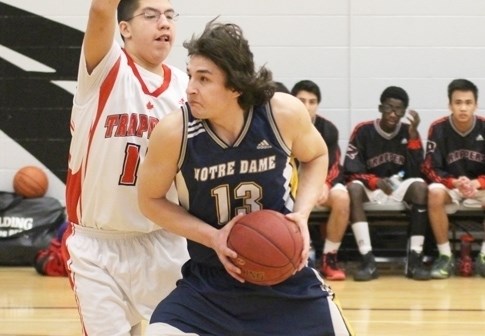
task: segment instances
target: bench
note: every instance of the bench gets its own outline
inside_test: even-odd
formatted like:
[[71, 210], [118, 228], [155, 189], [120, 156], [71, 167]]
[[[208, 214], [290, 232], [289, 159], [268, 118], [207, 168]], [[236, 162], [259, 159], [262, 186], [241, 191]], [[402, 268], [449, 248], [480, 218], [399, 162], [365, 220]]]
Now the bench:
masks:
[[[405, 202], [396, 202], [381, 204], [368, 202], [364, 204], [364, 210], [368, 219], [372, 245], [378, 262], [392, 262], [398, 260], [402, 260], [407, 254], [407, 244], [409, 217], [409, 208]], [[460, 239], [461, 233], [470, 233], [475, 237], [474, 250], [480, 249], [481, 242], [484, 238], [484, 233], [483, 222], [485, 215], [484, 209], [467, 207], [460, 205], [459, 209], [454, 213], [448, 215], [450, 223], [450, 241], [454, 254], [458, 253], [460, 246]], [[340, 254], [344, 255], [344, 259], [351, 259], [359, 254], [352, 231], [349, 225], [343, 240]], [[312, 212], [309, 219], [309, 226], [322, 224], [327, 220], [330, 213], [328, 207], [316, 206]], [[424, 251], [426, 255], [436, 252], [436, 244], [430, 227], [429, 226], [425, 244]]]

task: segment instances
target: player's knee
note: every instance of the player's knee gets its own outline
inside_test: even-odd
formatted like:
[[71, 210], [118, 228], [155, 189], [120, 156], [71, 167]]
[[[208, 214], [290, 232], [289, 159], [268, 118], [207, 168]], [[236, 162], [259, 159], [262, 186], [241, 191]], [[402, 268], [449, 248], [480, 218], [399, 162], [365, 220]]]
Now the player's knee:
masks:
[[428, 187], [426, 183], [424, 182], [419, 181], [412, 183], [410, 187], [410, 198], [414, 204], [418, 204], [423, 205], [427, 204], [428, 198]]
[[349, 194], [347, 191], [343, 190], [332, 190], [329, 195], [329, 197], [328, 201], [329, 205], [333, 210], [348, 211], [348, 209], [350, 205], [350, 199]]
[[347, 189], [349, 194], [350, 199], [351, 199], [355, 202], [362, 202], [364, 198], [365, 192], [364, 188], [361, 184], [355, 183], [350, 183], [347, 185]]
[[432, 208], [442, 206], [446, 203], [446, 191], [442, 189], [438, 188], [430, 188], [428, 191], [428, 198], [427, 196], [428, 207]]

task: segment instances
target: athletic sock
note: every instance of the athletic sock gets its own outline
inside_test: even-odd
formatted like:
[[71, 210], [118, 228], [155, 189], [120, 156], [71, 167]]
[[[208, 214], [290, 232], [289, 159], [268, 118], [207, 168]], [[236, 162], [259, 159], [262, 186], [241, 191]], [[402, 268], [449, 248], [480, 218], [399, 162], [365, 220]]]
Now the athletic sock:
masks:
[[369, 226], [367, 222], [356, 222], [351, 225], [352, 230], [360, 253], [364, 255], [371, 251], [372, 249], [370, 238], [369, 230]]
[[448, 242], [441, 244], [439, 244], [437, 245], [440, 255], [451, 256], [451, 249], [449, 241]]
[[416, 252], [420, 255], [423, 250], [423, 246], [425, 237], [420, 235], [415, 235], [417, 236], [411, 236], [410, 241], [410, 248], [411, 250]]
[[336, 253], [341, 245], [341, 242], [333, 242], [327, 239], [325, 241], [323, 253], [325, 254], [328, 253]]

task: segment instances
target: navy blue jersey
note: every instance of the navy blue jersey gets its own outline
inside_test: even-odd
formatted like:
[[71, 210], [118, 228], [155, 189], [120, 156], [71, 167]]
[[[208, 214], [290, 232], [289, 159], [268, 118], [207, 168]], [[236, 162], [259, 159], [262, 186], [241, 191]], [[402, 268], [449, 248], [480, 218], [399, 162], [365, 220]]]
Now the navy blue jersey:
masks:
[[428, 182], [433, 182], [442, 183], [452, 190], [452, 180], [462, 176], [466, 176], [471, 179], [479, 179], [481, 186], [485, 185], [485, 119], [477, 116], [470, 131], [465, 133], [461, 133], [452, 125], [451, 116], [441, 118], [435, 121], [429, 128], [426, 154], [423, 166], [423, 172]]
[[[190, 113], [188, 105], [183, 109], [185, 127], [181, 154], [176, 182], [180, 203], [188, 212], [215, 227], [220, 228], [239, 213], [247, 213], [263, 209], [271, 209], [283, 213], [290, 213], [293, 208], [296, 183], [294, 162], [291, 158], [290, 151], [281, 139], [269, 105], [258, 106], [250, 110], [240, 135], [233, 145], [227, 145], [211, 130], [210, 126], [205, 120], [195, 119]], [[222, 267], [221, 263], [213, 250], [190, 240], [188, 246], [191, 257], [194, 261]]]
[[364, 122], [355, 127], [350, 139], [344, 163], [344, 172], [349, 181], [356, 180], [362, 181], [369, 189], [373, 190], [377, 188], [377, 182], [379, 178], [389, 177], [402, 171], [404, 172], [404, 178], [417, 177], [421, 177], [421, 173], [420, 168], [424, 158], [422, 144], [420, 139], [409, 139], [409, 124], [399, 123], [393, 133], [386, 133], [380, 127], [378, 118], [377, 120]]
[[338, 130], [334, 124], [330, 121], [318, 115], [317, 115], [314, 122], [314, 125], [321, 135], [326, 143], [327, 147], [328, 147], [329, 163], [328, 171], [326, 181], [330, 186], [334, 186], [335, 184], [344, 182], [343, 168], [341, 162], [341, 151], [338, 142], [339, 135]]

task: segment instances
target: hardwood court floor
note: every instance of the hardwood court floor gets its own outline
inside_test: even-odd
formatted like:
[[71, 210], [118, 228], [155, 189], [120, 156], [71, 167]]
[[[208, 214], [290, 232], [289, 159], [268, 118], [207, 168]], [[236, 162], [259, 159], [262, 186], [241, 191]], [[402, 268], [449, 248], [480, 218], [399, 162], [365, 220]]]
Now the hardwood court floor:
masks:
[[[368, 282], [356, 282], [352, 280], [328, 282], [336, 293], [348, 319], [358, 335], [429, 335], [433, 336], [454, 335], [485, 335], [485, 279], [477, 277], [467, 278], [455, 277], [445, 280], [437, 280], [422, 282], [406, 279], [397, 271], [382, 272], [381, 278]], [[74, 300], [66, 278], [43, 277], [36, 274], [34, 268], [0, 267], [0, 335], [55, 335], [61, 336], [80, 335], [80, 325]]]

